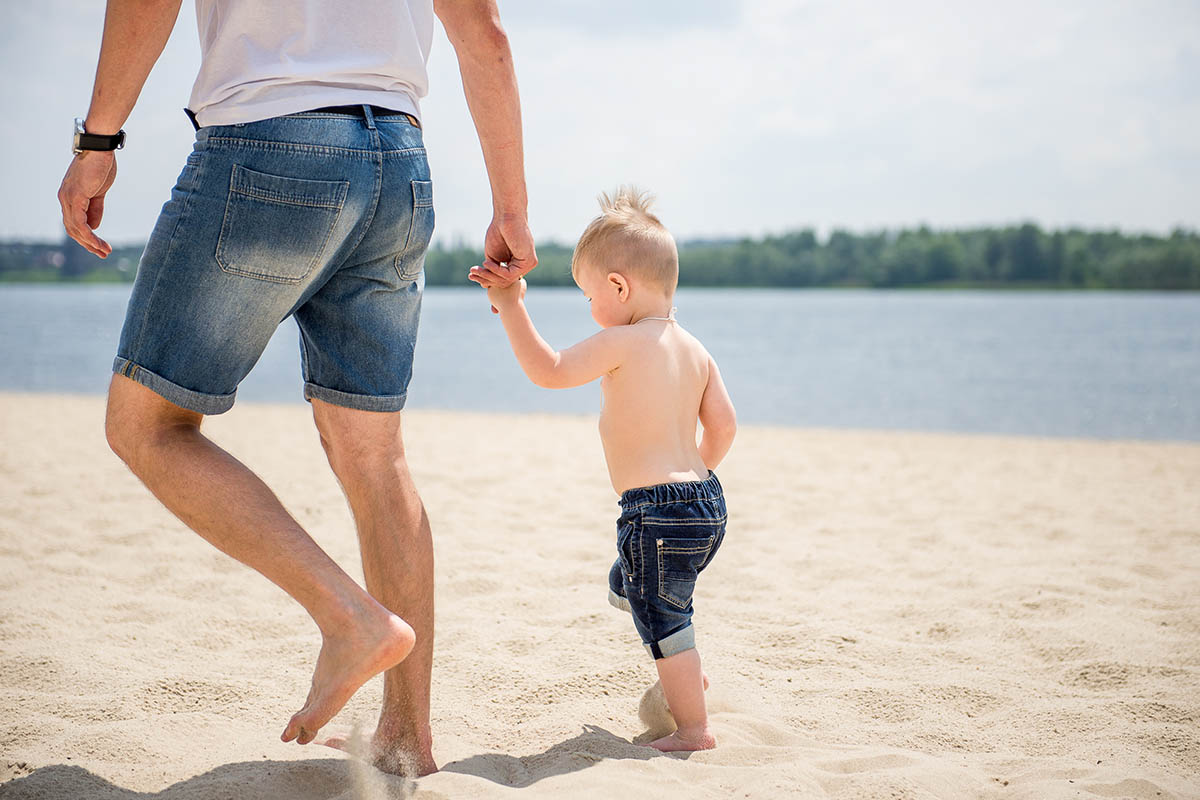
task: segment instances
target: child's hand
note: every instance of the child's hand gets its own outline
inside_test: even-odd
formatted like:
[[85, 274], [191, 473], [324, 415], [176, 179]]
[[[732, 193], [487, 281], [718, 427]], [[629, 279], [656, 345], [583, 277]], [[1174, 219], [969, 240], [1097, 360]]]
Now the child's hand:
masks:
[[[489, 260], [484, 262], [484, 266], [471, 266], [468, 275], [468, 279], [476, 283], [486, 290], [492, 303], [491, 309], [493, 313], [499, 313], [499, 305], [514, 303], [523, 298], [525, 294], [526, 284], [523, 278], [506, 286], [500, 286], [505, 279], [493, 270], [494, 262]], [[493, 290], [497, 292], [496, 299], [492, 299]], [[502, 269], [507, 265], [497, 265]]]
[[506, 287], [487, 287], [487, 296], [492, 305], [494, 311], [499, 312], [520, 302], [525, 296], [527, 287], [526, 280], [522, 278]]

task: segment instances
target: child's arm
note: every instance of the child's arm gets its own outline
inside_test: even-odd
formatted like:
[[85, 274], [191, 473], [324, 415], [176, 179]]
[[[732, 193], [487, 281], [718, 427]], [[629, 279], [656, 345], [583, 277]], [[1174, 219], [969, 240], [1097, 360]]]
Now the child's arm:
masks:
[[700, 454], [706, 466], [711, 470], [715, 470], [730, 448], [736, 433], [736, 413], [715, 361], [709, 357], [709, 378], [701, 400], [699, 411], [699, 420], [704, 429], [699, 446]]
[[523, 302], [525, 283], [524, 279], [505, 288], [488, 288], [488, 299], [499, 314], [516, 358], [529, 379], [537, 385], [546, 388], [570, 388], [588, 383], [620, 366], [624, 350], [625, 337], [619, 329], [604, 330], [561, 352], [555, 351], [537, 332]]

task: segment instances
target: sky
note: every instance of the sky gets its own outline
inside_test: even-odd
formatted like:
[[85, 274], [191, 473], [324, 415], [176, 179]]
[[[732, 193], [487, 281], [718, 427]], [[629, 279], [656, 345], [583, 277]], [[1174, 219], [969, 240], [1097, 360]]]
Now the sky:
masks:
[[[621, 183], [634, 183], [657, 194], [659, 214], [680, 240], [762, 235], [804, 228], [867, 230], [921, 225], [944, 228], [1017, 223], [1165, 232], [1177, 226], [1200, 229], [1200, 3], [1190, 0], [1012, 2], [844, 0], [608, 0], [500, 1], [501, 14], [512, 43], [522, 97], [531, 225], [538, 240], [572, 243], [597, 210], [596, 195]], [[6, 4], [0, 36], [2, 118], [0, 239], [53, 240], [63, 236], [55, 193], [68, 162], [72, 119], [87, 113], [105, 5], [97, 0], [41, 0]], [[99, 233], [114, 243], [144, 242], [191, 146], [192, 129], [183, 113], [199, 61], [193, 1], [185, 0], [178, 24], [125, 129], [129, 135]], [[488, 186], [452, 50], [439, 27], [429, 63], [431, 91], [421, 105], [441, 241], [478, 243], [491, 216]]]

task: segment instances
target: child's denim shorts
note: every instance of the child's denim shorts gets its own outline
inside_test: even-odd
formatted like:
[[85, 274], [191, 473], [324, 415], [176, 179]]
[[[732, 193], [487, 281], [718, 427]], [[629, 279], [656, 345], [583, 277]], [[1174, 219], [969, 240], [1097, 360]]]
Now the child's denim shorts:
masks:
[[722, 488], [715, 474], [711, 473], [704, 481], [670, 483], [628, 490], [620, 498], [622, 513], [617, 523], [617, 547], [619, 556], [609, 572], [609, 602], [618, 608], [632, 612], [634, 624], [650, 654], [656, 659], [668, 657], [695, 647], [692, 598], [697, 575], [709, 565], [721, 543], [726, 529], [727, 513]]
[[232, 406], [238, 385], [254, 365], [279, 324], [290, 315], [298, 322], [305, 398], [368, 411], [397, 411], [403, 407], [410, 377], [422, 295], [424, 254], [433, 230], [432, 186], [421, 131], [402, 113], [374, 115], [367, 107], [362, 114], [307, 112], [242, 124], [203, 127], [151, 235], [139, 265], [113, 371], [146, 386], [177, 405], [204, 414], [222, 413]]

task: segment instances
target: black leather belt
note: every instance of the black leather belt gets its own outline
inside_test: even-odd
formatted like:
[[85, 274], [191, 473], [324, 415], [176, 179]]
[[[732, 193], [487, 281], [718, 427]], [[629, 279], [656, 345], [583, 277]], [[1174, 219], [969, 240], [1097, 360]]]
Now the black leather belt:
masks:
[[[333, 106], [310, 109], [308, 113], [336, 113], [365, 118], [364, 105], [344, 105], [342, 106]], [[420, 130], [421, 126], [419, 120], [411, 114], [370, 104], [371, 114], [376, 117], [391, 117], [400, 116], [406, 118], [409, 123]]]
[[[311, 109], [310, 112], [335, 113], [353, 116], [360, 118], [366, 118], [362, 105], [346, 105], [344, 106], [334, 106]], [[372, 116], [381, 117], [390, 117], [401, 116], [405, 118], [407, 122], [418, 129], [422, 129], [418, 119], [408, 113], [372, 105], [370, 105]], [[200, 131], [200, 126], [194, 112], [188, 108], [183, 108], [184, 112], [195, 129]]]

